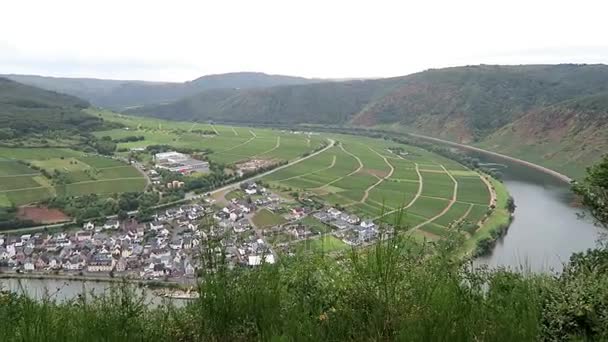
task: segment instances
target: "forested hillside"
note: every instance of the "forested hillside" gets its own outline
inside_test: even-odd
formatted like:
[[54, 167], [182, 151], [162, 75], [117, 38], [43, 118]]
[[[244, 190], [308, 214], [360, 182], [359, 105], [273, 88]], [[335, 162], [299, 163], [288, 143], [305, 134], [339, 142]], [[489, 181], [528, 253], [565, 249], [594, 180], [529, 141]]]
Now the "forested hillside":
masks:
[[269, 87], [278, 85], [301, 84], [317, 82], [306, 78], [248, 72], [233, 73], [203, 76], [192, 81], [180, 83], [111, 80], [80, 78], [61, 78], [25, 75], [6, 75], [6, 77], [21, 83], [76, 96], [90, 101], [93, 105], [115, 109], [119, 109], [150, 104], [158, 104], [173, 101], [211, 89], [225, 88], [230, 89], [239, 88], [243, 89], [247, 88]]
[[575, 176], [580, 176], [583, 172], [581, 165], [590, 165], [607, 151], [608, 143], [608, 92], [567, 101], [557, 104], [530, 111], [517, 120], [503, 127], [483, 140], [480, 146], [505, 154], [518, 156], [532, 162], [540, 163]]
[[101, 119], [85, 113], [81, 110], [89, 106], [87, 102], [72, 96], [57, 93], [21, 84], [4, 78], [0, 78], [0, 139], [11, 139], [19, 135], [23, 135], [50, 130], [75, 129], [87, 130], [97, 127], [102, 123]]
[[337, 125], [346, 123], [357, 113], [369, 103], [381, 97], [387, 91], [400, 82], [397, 78], [377, 81], [369, 80], [361, 81], [329, 82], [300, 86], [280, 86], [268, 88], [244, 90], [230, 89], [212, 90], [165, 105], [154, 105], [131, 109], [127, 113], [153, 116], [167, 119], [188, 120], [212, 120], [235, 123], [286, 124], [310, 123], [317, 124], [332, 124]]

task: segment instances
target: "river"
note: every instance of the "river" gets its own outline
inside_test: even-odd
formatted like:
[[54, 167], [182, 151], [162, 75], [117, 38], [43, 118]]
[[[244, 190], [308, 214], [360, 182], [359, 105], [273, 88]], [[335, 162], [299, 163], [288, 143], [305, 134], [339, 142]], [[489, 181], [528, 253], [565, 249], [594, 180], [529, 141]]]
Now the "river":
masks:
[[493, 266], [502, 266], [538, 272], [561, 272], [563, 265], [573, 253], [596, 247], [599, 239], [605, 237], [606, 231], [594, 225], [589, 218], [579, 218], [582, 209], [574, 206], [574, 196], [568, 183], [544, 172], [497, 157], [475, 152], [467, 152], [486, 163], [497, 163], [489, 165], [503, 173], [503, 180], [508, 190], [513, 197], [517, 206], [513, 222], [505, 237], [499, 240], [491, 255], [477, 259], [475, 263]]
[[[75, 299], [84, 293], [88, 294], [100, 295], [108, 293], [113, 285], [118, 286], [123, 286], [119, 284], [101, 281], [64, 280], [54, 279], [41, 279], [29, 278], [19, 279], [11, 278], [9, 279], [0, 279], [0, 290], [8, 290], [20, 294], [25, 294], [31, 298], [40, 299], [48, 298], [60, 301]], [[133, 288], [136, 294], [143, 296], [146, 304], [154, 306], [169, 302], [178, 307], [185, 304], [187, 300], [175, 299], [171, 299], [158, 296], [148, 289], [145, 289], [133, 284]]]

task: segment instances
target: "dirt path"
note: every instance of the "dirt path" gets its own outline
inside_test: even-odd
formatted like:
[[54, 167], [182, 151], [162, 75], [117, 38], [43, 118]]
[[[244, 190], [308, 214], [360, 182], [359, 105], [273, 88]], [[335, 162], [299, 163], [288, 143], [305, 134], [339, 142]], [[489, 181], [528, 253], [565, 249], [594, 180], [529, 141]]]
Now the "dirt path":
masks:
[[280, 146], [280, 136], [277, 136], [277, 141], [274, 147], [268, 150], [261, 153], [255, 155], [250, 158], [254, 158], [258, 156], [267, 154], [279, 148]]
[[458, 183], [457, 181], [451, 174], [443, 165], [441, 165], [445, 172], [449, 175], [453, 182], [454, 183], [453, 194], [452, 198], [446, 207], [438, 214], [419, 224], [418, 225], [413, 227], [410, 231], [414, 231], [427, 224], [430, 223], [439, 218], [448, 212], [456, 201], [457, 197], [458, 187]]
[[461, 222], [466, 219], [467, 216], [469, 215], [473, 208], [474, 204], [469, 204], [469, 207], [465, 213], [457, 220], [456, 221], [457, 224]]
[[484, 175], [480, 174], [479, 175], [479, 176], [486, 186], [490, 194], [490, 201], [489, 206], [493, 206], [492, 205], [496, 206], [497, 200], [497, 195], [495, 190], [492, 184], [491, 183]]
[[371, 151], [375, 153], [382, 158], [389, 167], [390, 169], [389, 173], [385, 176], [381, 178], [379, 178], [378, 182], [375, 183], [369, 187], [365, 190], [363, 198], [358, 202], [361, 203], [365, 203], [365, 202], [369, 196], [369, 192], [374, 188], [385, 180], [391, 177], [395, 170], [392, 164], [388, 161], [387, 157], [368, 147]]
[[334, 167], [336, 162], [336, 157], [334, 154], [332, 161], [329, 166], [313, 171], [303, 174], [286, 178], [284, 179], [277, 180], [274, 182], [280, 182], [303, 177], [309, 175], [326, 170]]
[[251, 138], [242, 143], [238, 144], [234, 146], [219, 152], [217, 153], [224, 153], [233, 150], [237, 148], [245, 145], [249, 143], [255, 139], [256, 139], [257, 136], [250, 131], [253, 135]]
[[415, 164], [415, 169], [419, 179], [418, 182], [419, 186], [417, 192], [412, 200], [405, 206], [404, 207], [395, 209], [391, 211], [387, 212], [380, 216], [375, 218], [376, 219], [382, 218], [383, 217], [394, 213], [400, 210], [405, 210], [412, 206], [415, 202], [421, 196], [423, 189], [423, 180], [421, 172], [420, 174], [419, 166], [417, 163], [413, 163]]
[[315, 189], [322, 189], [341, 180], [345, 178], [353, 175], [360, 171], [364, 166], [364, 165], [359, 157], [345, 149], [342, 144], [340, 144], [340, 148], [347, 154], [351, 156], [356, 159], [359, 164], [359, 166], [355, 170], [350, 173], [346, 175], [333, 180], [328, 183], [317, 188]]
[[0, 176], [0, 178], [5, 178], [22, 177], [27, 177], [38, 176], [42, 174], [40, 173], [29, 173], [31, 174], [26, 174], [10, 175], [6, 175]]
[[220, 135], [220, 134], [217, 130], [213, 124], [210, 124], [210, 126], [215, 133], [216, 135]]

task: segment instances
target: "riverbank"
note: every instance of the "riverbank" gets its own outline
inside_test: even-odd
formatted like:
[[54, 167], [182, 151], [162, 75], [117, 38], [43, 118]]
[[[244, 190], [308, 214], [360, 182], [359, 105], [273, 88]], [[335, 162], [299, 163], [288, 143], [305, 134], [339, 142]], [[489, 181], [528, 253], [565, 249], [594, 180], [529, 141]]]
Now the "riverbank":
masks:
[[495, 207], [489, 215], [479, 224], [479, 228], [470, 238], [466, 240], [462, 248], [460, 255], [464, 257], [474, 257], [478, 250], [480, 242], [485, 240], [485, 243], [489, 243], [492, 248], [498, 239], [505, 235], [511, 224], [513, 219], [513, 215], [508, 209], [508, 200], [510, 196], [506, 186], [501, 182], [489, 176], [487, 180], [491, 184], [495, 197]]
[[417, 134], [413, 133], [408, 133], [409, 135], [414, 137], [439, 143], [454, 146], [460, 148], [485, 154], [501, 158], [521, 165], [529, 167], [547, 174], [552, 176], [568, 184], [572, 182], [571, 178], [563, 174], [556, 171], [540, 165], [536, 164], [520, 159], [495, 152], [490, 151], [469, 145], [463, 144], [441, 139]]
[[169, 288], [173, 289], [178, 288], [187, 288], [195, 284], [195, 280], [193, 278], [191, 283], [161, 280], [154, 280], [138, 279], [123, 277], [116, 277], [87, 275], [69, 274], [59, 274], [37, 273], [36, 272], [30, 273], [2, 272], [4, 273], [0, 273], [0, 279], [24, 279], [47, 280], [79, 281], [86, 282], [111, 283], [128, 283], [136, 285], [157, 288]]

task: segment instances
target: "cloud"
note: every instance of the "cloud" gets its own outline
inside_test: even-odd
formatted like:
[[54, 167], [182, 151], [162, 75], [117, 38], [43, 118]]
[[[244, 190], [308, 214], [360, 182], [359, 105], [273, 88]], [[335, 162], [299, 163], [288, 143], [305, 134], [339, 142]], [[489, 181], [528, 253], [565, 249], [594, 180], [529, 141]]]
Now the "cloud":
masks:
[[46, 2], [22, 0], [3, 3], [3, 18], [0, 22], [0, 72], [133, 79], [184, 81], [204, 74], [240, 71], [252, 71], [329, 78], [397, 76], [426, 69], [466, 64], [493, 63], [520, 64], [525, 63], [608, 62], [607, 46], [604, 35], [608, 28], [603, 15], [608, 12], [607, 3], [582, 0], [575, 5], [570, 2], [557, 0], [515, 1], [506, 2], [466, 0], [462, 1], [419, 0], [405, 1], [376, 0], [372, 1], [312, 0], [297, 2], [278, 0], [252, 1], [227, 0], [221, 1], [129, 1], [107, 0], [102, 2], [58, 0]]

